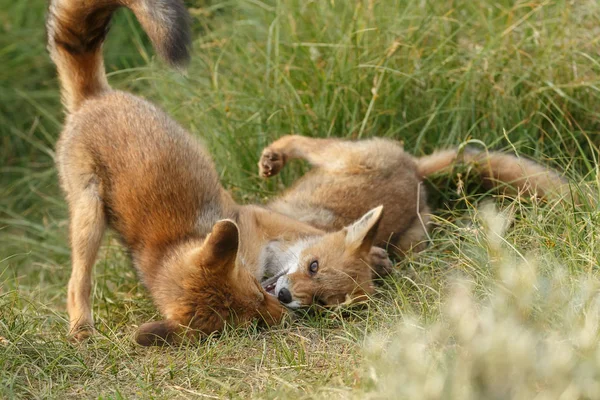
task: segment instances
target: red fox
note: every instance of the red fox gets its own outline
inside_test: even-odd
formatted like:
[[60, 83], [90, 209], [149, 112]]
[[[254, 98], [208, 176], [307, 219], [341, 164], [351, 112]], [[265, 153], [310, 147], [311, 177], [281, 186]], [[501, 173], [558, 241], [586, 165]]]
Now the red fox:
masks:
[[71, 336], [78, 341], [94, 332], [90, 300], [92, 270], [104, 232], [108, 226], [117, 232], [130, 253], [139, 276], [165, 320], [141, 325], [135, 340], [144, 345], [178, 342], [182, 337], [222, 330], [226, 322], [241, 324], [259, 318], [269, 325], [279, 322], [286, 311], [277, 298], [268, 294], [258, 282], [265, 274], [277, 275], [291, 268], [304, 270], [330, 290], [316, 297], [326, 305], [342, 301], [349, 295], [359, 296], [371, 292], [371, 265], [384, 270], [391, 264], [383, 249], [372, 247], [381, 212], [370, 212], [348, 227], [329, 233], [262, 207], [237, 205], [221, 185], [213, 162], [203, 147], [163, 111], [141, 98], [109, 88], [104, 69], [102, 47], [113, 11], [122, 6], [131, 9], [149, 36], [158, 53], [172, 65], [182, 68], [188, 60], [190, 39], [188, 15], [181, 0], [51, 0], [47, 23], [49, 52], [57, 68], [67, 115], [64, 127], [56, 147], [56, 161], [60, 182], [69, 207], [72, 268], [67, 301]]
[[[388, 246], [396, 255], [401, 256], [410, 250], [417, 251], [423, 249], [429, 215], [426, 191], [422, 184], [423, 179], [432, 174], [450, 168], [456, 160], [472, 163], [486, 185], [540, 196], [568, 194], [568, 183], [556, 173], [532, 161], [496, 152], [489, 153], [466, 149], [461, 152], [456, 149], [440, 151], [424, 157], [416, 158], [406, 153], [398, 142], [381, 138], [356, 141], [329, 138], [321, 139], [291, 135], [281, 137], [263, 150], [258, 166], [260, 176], [268, 178], [275, 176], [287, 162], [293, 159], [304, 159], [315, 168], [300, 179], [282, 194], [267, 204], [268, 209], [281, 213], [326, 231], [337, 230], [359, 217], [375, 206], [383, 205], [384, 217], [380, 220], [374, 243], [379, 246]], [[292, 267], [287, 274], [270, 283], [275, 286], [275, 294], [290, 301], [285, 305], [293, 307], [311, 304], [315, 293], [320, 293], [328, 289], [307, 274]]]

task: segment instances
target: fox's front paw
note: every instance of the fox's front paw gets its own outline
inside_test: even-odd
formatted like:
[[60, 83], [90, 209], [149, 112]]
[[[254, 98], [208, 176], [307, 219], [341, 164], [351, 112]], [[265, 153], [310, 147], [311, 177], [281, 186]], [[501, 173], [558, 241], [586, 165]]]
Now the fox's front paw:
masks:
[[259, 163], [258, 162], [260, 176], [265, 178], [272, 177], [278, 174], [285, 163], [285, 155], [269, 148], [263, 150]]
[[69, 334], [69, 340], [73, 342], [80, 342], [85, 340], [92, 336], [94, 332], [93, 323], [84, 323], [82, 324], [75, 324], [70, 327]]
[[369, 256], [369, 263], [373, 271], [374, 278], [383, 277], [387, 276], [392, 272], [393, 268], [393, 264], [388, 255], [385, 249], [378, 247], [372, 247]]

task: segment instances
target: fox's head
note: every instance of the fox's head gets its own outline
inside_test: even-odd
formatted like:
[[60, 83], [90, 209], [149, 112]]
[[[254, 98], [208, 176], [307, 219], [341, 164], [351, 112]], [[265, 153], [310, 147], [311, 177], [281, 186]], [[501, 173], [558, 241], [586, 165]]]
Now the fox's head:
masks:
[[145, 323], [139, 329], [135, 340], [141, 345], [150, 345], [177, 342], [181, 337], [202, 334], [208, 334], [222, 330], [226, 323], [242, 325], [256, 319], [269, 325], [280, 322], [285, 312], [277, 298], [267, 293], [251, 273], [243, 266], [238, 258], [239, 232], [237, 225], [232, 220], [221, 220], [215, 224], [210, 234], [199, 247], [193, 245], [189, 248], [181, 249], [173, 258], [157, 281], [169, 283], [157, 287], [153, 292], [157, 305], [167, 320]]
[[277, 297], [287, 308], [299, 308], [316, 303], [326, 306], [336, 305], [347, 301], [365, 298], [374, 291], [372, 259], [392, 265], [382, 249], [372, 247], [382, 215], [383, 206], [371, 210], [353, 224], [339, 231], [316, 237], [304, 239], [285, 249], [277, 251], [278, 261], [281, 265], [282, 274], [263, 282], [263, 286]]

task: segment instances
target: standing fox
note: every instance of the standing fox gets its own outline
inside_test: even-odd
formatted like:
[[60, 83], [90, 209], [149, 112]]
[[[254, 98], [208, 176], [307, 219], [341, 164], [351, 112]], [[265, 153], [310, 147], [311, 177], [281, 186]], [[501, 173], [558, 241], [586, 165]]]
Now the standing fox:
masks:
[[[320, 139], [291, 135], [282, 137], [263, 150], [258, 166], [260, 175], [267, 178], [275, 176], [287, 162], [293, 159], [303, 159], [316, 168], [312, 170], [277, 198], [267, 204], [268, 208], [314, 226], [325, 231], [337, 230], [346, 225], [374, 206], [383, 205], [386, 217], [381, 219], [374, 243], [380, 246], [388, 246], [396, 255], [401, 256], [410, 250], [418, 251], [423, 248], [430, 211], [427, 205], [427, 197], [422, 182], [425, 177], [452, 167], [455, 161], [471, 162], [487, 187], [515, 189], [520, 193], [541, 196], [568, 194], [568, 184], [558, 174], [531, 161], [496, 152], [486, 153], [468, 149], [461, 153], [457, 150], [438, 151], [428, 156], [416, 158], [406, 153], [397, 141], [380, 138], [357, 141], [337, 139]], [[288, 299], [290, 305], [307, 305], [312, 302], [313, 292], [323, 290], [302, 271], [291, 270], [271, 283], [277, 296]]]
[[258, 318], [269, 324], [280, 322], [285, 310], [277, 299], [266, 292], [257, 281], [267, 274], [278, 275], [292, 268], [304, 270], [328, 290], [314, 297], [325, 304], [339, 303], [350, 295], [358, 296], [372, 292], [370, 265], [388, 267], [390, 263], [383, 249], [372, 247], [382, 210], [369, 211], [357, 221], [330, 233], [261, 207], [237, 205], [220, 184], [213, 162], [202, 146], [162, 111], [143, 99], [109, 88], [104, 70], [102, 47], [113, 11], [122, 6], [132, 10], [161, 56], [172, 65], [180, 67], [188, 62], [190, 41], [188, 15], [180, 0], [51, 0], [47, 24], [50, 55], [57, 67], [67, 118], [57, 146], [56, 161], [60, 182], [69, 206], [72, 268], [67, 301], [71, 335], [78, 340], [88, 337], [93, 331], [90, 297], [92, 270], [105, 228], [110, 226], [117, 232], [130, 253], [139, 275], [165, 320], [142, 325], [137, 334], [137, 342], [146, 345], [177, 341], [183, 336], [220, 331], [226, 322], [241, 324]]

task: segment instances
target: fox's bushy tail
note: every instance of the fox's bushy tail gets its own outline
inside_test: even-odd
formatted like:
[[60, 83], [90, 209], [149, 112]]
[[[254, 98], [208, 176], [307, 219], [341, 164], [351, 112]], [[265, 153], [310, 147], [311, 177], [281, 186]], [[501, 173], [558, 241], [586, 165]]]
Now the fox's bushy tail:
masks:
[[496, 152], [479, 151], [469, 148], [461, 150], [457, 149], [442, 150], [416, 159], [419, 172], [423, 178], [438, 172], [448, 171], [456, 163], [468, 163], [475, 169], [480, 176], [485, 187], [499, 189], [511, 194], [518, 194], [541, 197], [561, 197], [570, 193], [568, 182], [556, 172], [528, 159], [518, 158], [512, 155]]
[[61, 87], [63, 102], [69, 113], [75, 112], [85, 99], [99, 94], [109, 89], [105, 73], [102, 52], [102, 45], [108, 31], [111, 18], [116, 9], [123, 7], [131, 9], [150, 38], [157, 52], [171, 65], [181, 67], [189, 61], [190, 28], [189, 16], [181, 0], [50, 0], [47, 23], [48, 39], [48, 48], [52, 59], [57, 66]]

